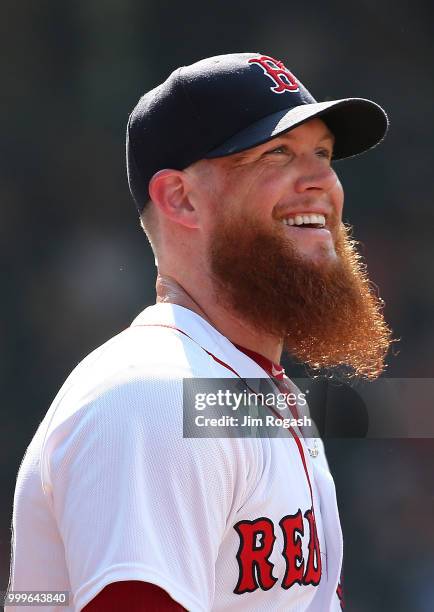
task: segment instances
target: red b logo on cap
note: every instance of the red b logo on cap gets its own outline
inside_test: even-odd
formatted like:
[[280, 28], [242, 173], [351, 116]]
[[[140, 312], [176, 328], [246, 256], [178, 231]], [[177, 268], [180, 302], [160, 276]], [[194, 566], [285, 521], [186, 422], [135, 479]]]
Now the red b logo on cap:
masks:
[[282, 62], [271, 57], [267, 56], [260, 56], [262, 57], [249, 59], [247, 63], [257, 63], [263, 70], [265, 75], [269, 77], [273, 81], [275, 85], [270, 88], [273, 93], [280, 94], [286, 91], [293, 92], [299, 91], [299, 85], [293, 74], [286, 68]]

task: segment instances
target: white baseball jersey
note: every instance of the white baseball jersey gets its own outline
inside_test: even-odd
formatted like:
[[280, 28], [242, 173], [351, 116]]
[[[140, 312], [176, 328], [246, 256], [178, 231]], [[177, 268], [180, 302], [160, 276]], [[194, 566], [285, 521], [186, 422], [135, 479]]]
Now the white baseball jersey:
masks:
[[71, 592], [69, 608], [32, 607], [39, 611], [80, 610], [107, 585], [115, 581], [135, 580], [155, 583], [188, 610], [221, 612], [248, 611], [323, 612], [341, 610], [337, 590], [342, 560], [342, 538], [334, 485], [320, 440], [316, 440], [320, 453], [312, 458], [307, 449], [314, 441], [295, 438], [285, 430], [279, 438], [183, 438], [183, 379], [236, 377], [266, 378], [265, 370], [198, 315], [177, 305], [159, 304], [145, 309], [129, 328], [101, 346], [80, 363], [63, 385], [29, 446], [18, 474], [13, 515], [13, 555], [10, 590]]

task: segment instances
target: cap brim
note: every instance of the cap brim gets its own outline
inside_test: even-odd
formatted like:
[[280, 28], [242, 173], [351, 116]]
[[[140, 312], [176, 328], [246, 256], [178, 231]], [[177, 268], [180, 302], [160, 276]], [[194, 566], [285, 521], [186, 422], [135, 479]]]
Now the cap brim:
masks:
[[361, 98], [348, 98], [344, 99], [303, 105], [287, 110], [283, 110], [264, 117], [236, 134], [208, 153], [205, 157], [210, 158], [225, 156], [245, 150], [263, 143], [316, 117], [321, 117], [335, 137], [333, 159], [341, 159], [359, 154], [377, 145], [383, 140], [388, 128], [388, 119], [384, 110], [374, 102]]

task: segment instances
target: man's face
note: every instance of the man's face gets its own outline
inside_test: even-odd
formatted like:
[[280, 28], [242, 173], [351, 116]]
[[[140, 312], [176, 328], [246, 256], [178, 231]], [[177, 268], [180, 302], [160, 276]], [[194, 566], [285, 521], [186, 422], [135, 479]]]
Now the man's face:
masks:
[[334, 137], [321, 119], [314, 119], [289, 132], [242, 153], [212, 160], [211, 181], [213, 185], [208, 232], [213, 235], [213, 226], [221, 224], [222, 216], [231, 222], [244, 222], [275, 234], [276, 240], [289, 241], [301, 258], [319, 265], [328, 265], [336, 259], [335, 243], [342, 217], [343, 189], [331, 165]]
[[[370, 284], [355, 247], [342, 221], [343, 190], [331, 166], [333, 138], [322, 121], [315, 119], [267, 143], [236, 155], [199, 162], [201, 180], [197, 182], [194, 197], [200, 204], [201, 219], [200, 228], [206, 261], [206, 274], [212, 278], [216, 300], [255, 329], [282, 339], [287, 350], [302, 361], [315, 367], [324, 366], [349, 365], [358, 373], [374, 377], [381, 371], [385, 354], [390, 342], [390, 334], [381, 312], [381, 302], [371, 291]], [[303, 220], [308, 226], [299, 225]]]

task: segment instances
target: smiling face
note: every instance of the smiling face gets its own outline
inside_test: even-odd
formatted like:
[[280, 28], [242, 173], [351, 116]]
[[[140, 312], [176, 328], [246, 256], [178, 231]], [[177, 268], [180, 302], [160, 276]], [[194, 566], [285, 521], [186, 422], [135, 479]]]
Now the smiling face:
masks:
[[222, 216], [230, 222], [237, 219], [271, 232], [280, 240], [290, 243], [302, 259], [321, 265], [328, 265], [336, 259], [335, 243], [341, 222], [343, 202], [343, 189], [331, 165], [334, 137], [321, 119], [314, 119], [268, 142], [238, 154], [206, 161], [211, 166], [207, 182], [211, 184], [207, 225], [207, 230], [212, 237], [214, 227], [221, 225]]
[[199, 162], [193, 172], [197, 179], [190, 194], [191, 201], [200, 205], [199, 241], [205, 254], [206, 268], [202, 272], [212, 279], [215, 301], [229, 311], [235, 313], [253, 328], [283, 339], [285, 348], [298, 359], [314, 367], [351, 366], [357, 373], [373, 377], [381, 371], [390, 340], [390, 333], [381, 313], [381, 301], [374, 295], [352, 240], [342, 222], [343, 190], [331, 165], [333, 138], [323, 122], [315, 119], [277, 138], [239, 154]]

